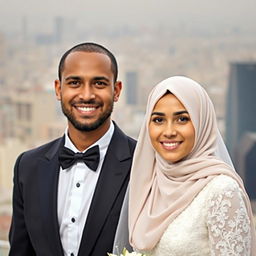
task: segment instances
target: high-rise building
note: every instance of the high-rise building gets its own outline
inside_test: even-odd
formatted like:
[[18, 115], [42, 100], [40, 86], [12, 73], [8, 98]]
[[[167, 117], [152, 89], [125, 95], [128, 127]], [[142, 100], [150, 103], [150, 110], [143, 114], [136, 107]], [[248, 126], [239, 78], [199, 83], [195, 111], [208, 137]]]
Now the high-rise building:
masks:
[[12, 95], [11, 98], [14, 119], [13, 124], [14, 125], [13, 132], [16, 138], [32, 146], [36, 146], [36, 145], [62, 135], [66, 124], [65, 119], [61, 119], [62, 115], [58, 117], [58, 106], [59, 102], [57, 102], [52, 92], [43, 91], [37, 92], [28, 92], [30, 91]]
[[[245, 187], [250, 198], [250, 199], [256, 203], [256, 192], [255, 188], [256, 180], [256, 173], [255, 169], [256, 169], [256, 133], [248, 132], [244, 134], [240, 140], [239, 144], [240, 145], [236, 147], [235, 157], [236, 163], [236, 170], [244, 181]], [[256, 213], [256, 209], [255, 207], [255, 211]]]
[[255, 116], [256, 112], [256, 62], [238, 62], [236, 63], [231, 63], [230, 68], [230, 77], [228, 90], [227, 95], [226, 122], [226, 140], [228, 148], [234, 160], [235, 160], [235, 153], [236, 149], [239, 145], [241, 138], [246, 132], [256, 132], [256, 120]]
[[126, 103], [129, 105], [137, 105], [138, 103], [138, 75], [136, 71], [127, 71], [125, 75], [125, 79], [126, 93]]
[[64, 21], [63, 17], [56, 17], [55, 20], [54, 35], [56, 44], [57, 43], [61, 43], [63, 39], [64, 25]]
[[236, 169], [241, 177], [243, 179], [246, 190], [251, 201], [251, 204], [253, 212], [256, 213], [256, 192], [255, 188], [256, 180], [256, 170], [255, 172], [256, 164], [256, 133], [254, 133], [248, 132], [243, 135], [240, 141], [239, 146], [237, 146], [235, 155], [236, 165]]
[[248, 194], [251, 199], [256, 200], [256, 191], [255, 187], [256, 181], [256, 173], [255, 169], [256, 163], [256, 140], [255, 140], [253, 145], [246, 156], [245, 161], [245, 167], [246, 175], [245, 182]]
[[9, 138], [15, 137], [14, 136], [14, 115], [13, 111], [11, 98], [7, 96], [0, 95], [0, 121], [1, 119], [0, 126], [0, 144], [5, 143], [3, 142]]
[[21, 30], [22, 36], [21, 34], [23, 42], [23, 43], [27, 43], [28, 41], [28, 23], [27, 16], [25, 16], [22, 18], [21, 25]]

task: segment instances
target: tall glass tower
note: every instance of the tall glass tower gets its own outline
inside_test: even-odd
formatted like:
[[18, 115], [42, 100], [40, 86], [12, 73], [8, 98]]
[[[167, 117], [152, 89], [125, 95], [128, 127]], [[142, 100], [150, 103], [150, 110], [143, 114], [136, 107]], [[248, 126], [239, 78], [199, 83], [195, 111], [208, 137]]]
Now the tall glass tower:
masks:
[[237, 62], [235, 63], [231, 63], [230, 68], [230, 72], [229, 85], [227, 94], [226, 121], [226, 140], [228, 148], [234, 160], [236, 151], [239, 150], [239, 142], [242, 136], [247, 132], [256, 132], [256, 62]]

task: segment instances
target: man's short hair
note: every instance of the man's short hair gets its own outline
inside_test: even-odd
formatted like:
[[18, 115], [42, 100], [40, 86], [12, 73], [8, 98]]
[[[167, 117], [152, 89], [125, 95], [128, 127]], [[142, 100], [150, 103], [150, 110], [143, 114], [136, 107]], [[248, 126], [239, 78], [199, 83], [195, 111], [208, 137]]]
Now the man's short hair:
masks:
[[106, 55], [110, 58], [111, 64], [111, 69], [113, 73], [114, 77], [114, 82], [116, 82], [118, 74], [118, 68], [116, 59], [112, 53], [107, 49], [101, 45], [95, 43], [89, 42], [85, 42], [87, 43], [82, 43], [75, 46], [70, 49], [64, 53], [60, 60], [58, 70], [58, 75], [60, 82], [61, 80], [61, 76], [64, 69], [65, 61], [68, 55], [73, 52], [84, 52], [101, 53]]

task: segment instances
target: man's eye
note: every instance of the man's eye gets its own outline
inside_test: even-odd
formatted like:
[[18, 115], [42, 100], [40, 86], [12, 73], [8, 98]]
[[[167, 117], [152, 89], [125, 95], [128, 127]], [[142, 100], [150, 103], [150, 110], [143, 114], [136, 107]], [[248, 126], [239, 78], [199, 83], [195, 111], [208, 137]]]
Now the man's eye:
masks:
[[68, 84], [71, 85], [76, 86], [80, 84], [80, 82], [78, 81], [69, 81]]
[[101, 81], [96, 81], [95, 84], [99, 86], [105, 86], [107, 84], [105, 82]]

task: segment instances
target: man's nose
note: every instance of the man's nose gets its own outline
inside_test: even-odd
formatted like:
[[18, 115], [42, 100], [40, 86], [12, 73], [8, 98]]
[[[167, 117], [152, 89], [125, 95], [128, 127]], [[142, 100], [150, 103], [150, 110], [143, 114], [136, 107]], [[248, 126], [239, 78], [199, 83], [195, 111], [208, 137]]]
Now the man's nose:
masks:
[[80, 88], [79, 97], [81, 99], [86, 100], [90, 100], [95, 98], [95, 94], [94, 90], [90, 84], [86, 84]]

